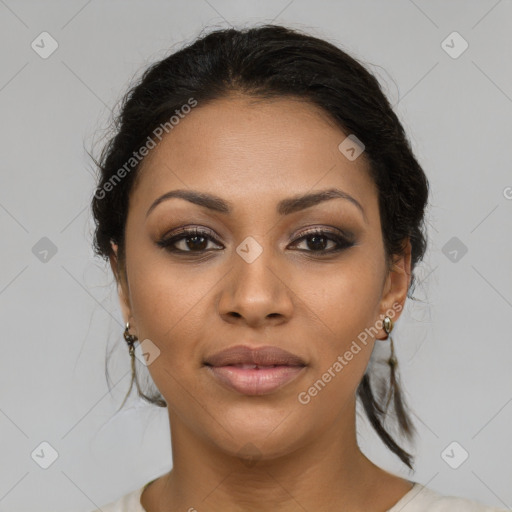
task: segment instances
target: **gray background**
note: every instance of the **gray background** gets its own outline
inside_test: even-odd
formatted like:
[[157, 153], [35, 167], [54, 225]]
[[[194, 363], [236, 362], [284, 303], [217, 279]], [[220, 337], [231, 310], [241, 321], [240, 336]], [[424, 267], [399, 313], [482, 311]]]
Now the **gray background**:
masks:
[[[359, 424], [361, 448], [379, 465], [445, 493], [469, 497], [502, 507], [512, 507], [512, 450], [510, 428], [512, 417], [511, 345], [512, 281], [512, 177], [510, 161], [512, 105], [512, 1], [280, 1], [26, 1], [0, 0], [0, 45], [1, 170], [0, 205], [1, 247], [0, 284], [1, 347], [0, 368], [0, 511], [88, 511], [138, 487], [168, 470], [171, 459], [167, 412], [132, 397], [121, 413], [115, 414], [129, 385], [129, 357], [122, 335], [123, 326], [113, 279], [105, 262], [93, 257], [91, 246], [92, 224], [89, 203], [94, 186], [94, 168], [84, 149], [101, 139], [112, 109], [130, 82], [145, 66], [195, 38], [201, 30], [274, 21], [329, 39], [365, 62], [377, 76], [395, 107], [432, 185], [428, 253], [417, 271], [419, 286], [393, 333], [404, 384], [418, 430], [416, 472], [408, 474], [363, 421]], [[56, 51], [44, 60], [30, 45], [45, 30], [59, 43]], [[446, 43], [457, 53], [463, 41], [447, 37], [456, 30], [470, 46], [455, 59], [446, 52]], [[112, 352], [109, 391], [104, 370], [106, 352]], [[51, 450], [41, 442], [48, 442], [59, 456], [46, 470], [39, 465], [50, 461]], [[456, 469], [449, 467], [460, 461], [465, 449], [470, 457]], [[458, 444], [447, 456], [444, 450], [455, 440]]]

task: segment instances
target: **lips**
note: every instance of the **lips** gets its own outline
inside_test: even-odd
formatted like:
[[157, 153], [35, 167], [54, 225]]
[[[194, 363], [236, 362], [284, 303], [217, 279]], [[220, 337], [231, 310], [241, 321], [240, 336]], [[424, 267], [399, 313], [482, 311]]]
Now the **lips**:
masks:
[[276, 391], [292, 381], [305, 370], [306, 364], [302, 358], [283, 349], [271, 346], [254, 349], [240, 345], [223, 350], [206, 358], [204, 363], [210, 375], [219, 383], [228, 389], [244, 395], [265, 395]]
[[305, 366], [305, 362], [298, 356], [278, 347], [270, 346], [253, 349], [247, 346], [238, 345], [224, 350], [214, 354], [205, 359], [205, 363], [210, 366], [248, 365], [265, 366]]

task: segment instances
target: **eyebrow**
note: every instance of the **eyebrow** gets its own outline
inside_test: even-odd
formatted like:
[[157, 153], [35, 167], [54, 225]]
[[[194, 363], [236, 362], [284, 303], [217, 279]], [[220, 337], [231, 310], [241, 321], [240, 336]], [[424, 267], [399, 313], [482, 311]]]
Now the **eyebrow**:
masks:
[[[281, 200], [277, 206], [277, 213], [282, 216], [289, 215], [332, 199], [343, 199], [347, 200], [356, 206], [360, 211], [367, 224], [368, 222], [363, 206], [351, 195], [341, 190], [335, 188], [331, 188], [301, 195], [298, 195]], [[149, 208], [146, 214], [146, 218], [160, 203], [172, 198], [178, 198], [186, 200], [199, 206], [207, 208], [213, 211], [228, 215], [233, 211], [231, 203], [217, 196], [208, 193], [190, 190], [178, 189], [166, 193], [155, 200]]]

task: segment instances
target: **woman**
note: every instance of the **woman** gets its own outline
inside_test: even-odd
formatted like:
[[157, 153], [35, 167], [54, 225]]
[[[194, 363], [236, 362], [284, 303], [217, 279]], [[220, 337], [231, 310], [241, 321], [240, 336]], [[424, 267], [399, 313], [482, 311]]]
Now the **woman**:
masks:
[[[413, 439], [413, 428], [398, 387], [391, 331], [414, 284], [413, 270], [426, 251], [424, 216], [428, 198], [428, 181], [411, 150], [402, 126], [374, 78], [359, 62], [329, 43], [277, 25], [241, 30], [218, 30], [150, 67], [125, 98], [115, 134], [97, 162], [102, 173], [92, 203], [96, 223], [95, 252], [109, 260], [117, 281], [132, 369], [139, 396], [169, 410], [173, 460], [172, 470], [103, 508], [103, 512], [124, 511], [380, 511], [497, 510], [460, 498], [442, 497], [430, 489], [379, 468], [361, 453], [356, 439], [356, 397], [360, 399], [371, 424], [388, 448], [412, 469], [412, 457], [388, 431], [387, 420], [396, 416], [403, 440]], [[387, 343], [389, 370], [387, 388], [377, 390], [370, 357], [377, 343]], [[160, 394], [148, 397], [140, 390], [135, 369], [135, 341]]]

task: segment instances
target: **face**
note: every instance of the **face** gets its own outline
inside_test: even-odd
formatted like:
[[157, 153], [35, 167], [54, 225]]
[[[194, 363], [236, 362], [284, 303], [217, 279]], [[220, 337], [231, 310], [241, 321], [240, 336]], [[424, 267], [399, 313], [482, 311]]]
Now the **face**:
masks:
[[[239, 95], [195, 107], [146, 158], [131, 196], [126, 226], [126, 280], [121, 281], [122, 312], [140, 341], [149, 340], [154, 358], [147, 368], [169, 407], [171, 428], [181, 428], [225, 452], [235, 454], [251, 442], [263, 457], [271, 458], [288, 452], [330, 432], [351, 428], [356, 390], [368, 363], [375, 338], [387, 337], [378, 322], [389, 311], [395, 322], [407, 295], [409, 255], [397, 258], [395, 267], [390, 272], [386, 264], [379, 214], [377, 190], [369, 176], [364, 153], [350, 161], [337, 147], [347, 137], [318, 107], [292, 99], [257, 102]], [[303, 363], [279, 361], [274, 369], [233, 367], [217, 360], [220, 366], [204, 364], [220, 351], [240, 345], [251, 348], [274, 347], [288, 351]], [[208, 196], [200, 205], [194, 197], [161, 197], [176, 190]], [[317, 196], [303, 202], [296, 199], [311, 193]], [[319, 192], [332, 191], [322, 197]]]

